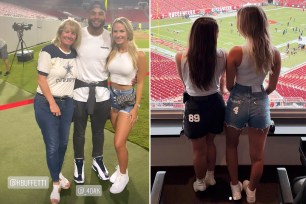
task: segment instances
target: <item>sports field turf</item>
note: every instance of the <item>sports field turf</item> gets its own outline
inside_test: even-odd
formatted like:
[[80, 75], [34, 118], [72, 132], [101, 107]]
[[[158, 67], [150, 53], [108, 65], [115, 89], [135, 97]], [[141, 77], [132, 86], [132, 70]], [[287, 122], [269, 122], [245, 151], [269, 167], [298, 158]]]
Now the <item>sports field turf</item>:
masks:
[[[32, 104], [7, 110], [0, 111], [0, 120], [2, 129], [0, 136], [1, 141], [0, 180], [0, 204], [22, 204], [26, 203], [37, 204], [43, 204], [50, 203], [49, 198], [52, 188], [52, 184], [46, 162], [45, 149], [41, 133], [36, 123]], [[86, 141], [84, 150], [85, 154], [85, 185], [102, 185], [102, 196], [94, 196], [84, 197], [76, 196], [76, 185], [73, 181], [73, 143], [72, 138], [73, 126], [70, 132], [68, 145], [62, 170], [63, 174], [72, 182], [70, 190], [61, 190], [61, 204], [80, 204], [105, 203], [109, 204], [130, 203], [149, 203], [149, 152], [137, 145], [129, 142], [127, 145], [129, 150], [129, 174], [130, 180], [125, 190], [118, 195], [114, 195], [109, 192], [111, 185], [109, 181], [101, 181], [96, 174], [91, 168], [91, 152], [92, 148], [90, 128], [86, 129]], [[49, 189], [8, 189], [8, 178], [13, 176], [45, 176], [49, 177]], [[113, 143], [113, 134], [106, 130], [105, 132], [104, 155], [104, 161], [110, 173], [113, 173], [117, 164], [117, 159]], [[15, 92], [15, 87], [9, 87], [10, 90]], [[90, 126], [88, 121], [88, 128]]]

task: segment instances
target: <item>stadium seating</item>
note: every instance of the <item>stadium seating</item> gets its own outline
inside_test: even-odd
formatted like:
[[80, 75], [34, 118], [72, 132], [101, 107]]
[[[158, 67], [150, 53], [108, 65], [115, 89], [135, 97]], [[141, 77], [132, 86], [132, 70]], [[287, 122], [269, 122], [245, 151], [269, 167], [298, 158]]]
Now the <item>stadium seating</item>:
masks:
[[51, 16], [45, 13], [44, 13], [30, 9], [12, 4], [3, 2], [0, 2], [0, 14], [1, 16], [16, 17], [35, 18], [54, 19], [54, 16]]
[[[42, 5], [36, 2], [39, 0], [29, 0], [25, 2], [20, 6], [15, 5], [10, 3], [0, 2], [0, 16], [19, 17], [32, 18], [55, 19], [66, 19], [69, 15], [82, 18], [87, 18], [87, 13], [84, 8], [79, 6], [81, 5], [68, 3], [64, 1], [60, 2], [55, 8], [53, 4], [46, 4]], [[148, 22], [148, 14], [145, 12], [148, 10], [138, 9], [122, 8], [124, 9], [109, 9], [106, 20], [107, 23], [111, 23], [114, 17], [124, 16], [133, 22]]]
[[287, 5], [289, 6], [294, 5], [298, 5], [303, 6], [301, 5], [306, 5], [306, 4], [305, 0], [279, 0], [278, 2], [285, 6]]
[[299, 98], [306, 100], [306, 65], [303, 65], [299, 67], [289, 71], [279, 77], [279, 81], [276, 89], [279, 93], [281, 95], [285, 97], [286, 98], [290, 98], [294, 97]]
[[114, 16], [117, 17], [123, 16], [129, 19], [130, 21], [135, 22], [148, 22], [148, 17], [145, 12], [145, 10], [139, 9], [115, 9], [117, 10], [112, 10]]
[[163, 56], [153, 52], [151, 52], [151, 101], [157, 101], [161, 102], [165, 101], [172, 102], [177, 102], [182, 100], [182, 95], [184, 88], [182, 83], [177, 73], [176, 66], [174, 60]]
[[174, 0], [168, 0], [164, 1], [160, 0], [152, 0], [151, 3], [151, 10], [152, 15], [159, 16], [167, 16], [170, 14], [168, 13], [183, 11], [190, 11], [192, 10], [197, 11], [222, 7], [231, 6], [240, 6], [249, 3], [261, 3], [264, 1], [260, 0], [241, 0], [243, 1], [235, 0], [200, 0], [196, 1]]

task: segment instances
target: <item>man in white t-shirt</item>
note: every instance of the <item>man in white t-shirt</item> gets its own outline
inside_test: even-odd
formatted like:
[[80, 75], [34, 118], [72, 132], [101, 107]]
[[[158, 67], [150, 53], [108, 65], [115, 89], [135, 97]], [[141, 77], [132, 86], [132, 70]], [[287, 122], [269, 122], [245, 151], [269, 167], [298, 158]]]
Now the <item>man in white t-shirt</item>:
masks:
[[84, 183], [84, 155], [85, 133], [88, 117], [90, 115], [92, 134], [92, 155], [93, 159], [92, 164], [92, 169], [97, 173], [99, 178], [103, 180], [109, 180], [109, 174], [107, 169], [104, 164], [103, 159], [104, 131], [104, 127], [110, 112], [110, 94], [107, 85], [107, 81], [109, 74], [105, 67], [106, 60], [111, 50], [111, 40], [110, 33], [104, 27], [106, 15], [106, 10], [103, 2], [95, 1], [89, 5], [88, 12], [88, 26], [83, 28], [81, 45], [77, 50], [78, 55], [77, 59], [78, 75], [75, 85], [74, 96], [75, 105], [74, 114], [74, 128], [73, 139], [75, 164], [74, 177], [74, 181], [77, 183]]

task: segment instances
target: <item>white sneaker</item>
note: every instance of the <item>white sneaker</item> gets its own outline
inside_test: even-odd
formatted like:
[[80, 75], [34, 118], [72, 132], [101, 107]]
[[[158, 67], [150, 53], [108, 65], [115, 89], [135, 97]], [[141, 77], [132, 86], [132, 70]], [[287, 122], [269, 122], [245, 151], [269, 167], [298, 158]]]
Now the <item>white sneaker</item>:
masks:
[[193, 188], [195, 192], [200, 191], [205, 191], [206, 189], [206, 184], [204, 179], [197, 179], [193, 184]]
[[109, 173], [106, 167], [103, 162], [103, 157], [100, 156], [100, 157], [93, 158], [92, 167], [92, 169], [96, 172], [97, 172], [98, 177], [102, 180], [109, 180]]
[[216, 184], [216, 182], [214, 178], [214, 171], [207, 171], [206, 174], [204, 181], [205, 181], [207, 187], [210, 186], [212, 186]]
[[[119, 165], [117, 165], [115, 169], [117, 170], [111, 175], [110, 180], [111, 183], [114, 183], [118, 175], [118, 174], [120, 171]], [[126, 170], [126, 173], [128, 173], [128, 170]]]
[[246, 180], [244, 181], [243, 182], [243, 188], [247, 196], [247, 202], [250, 203], [255, 203], [256, 199], [256, 189], [253, 191], [250, 190], [248, 186], [249, 186], [249, 182], [250, 181]]
[[234, 185], [233, 186], [231, 182], [230, 185], [232, 193], [233, 200], [240, 200], [241, 198], [242, 185], [240, 181], [238, 181], [238, 184]]
[[121, 174], [119, 171], [116, 179], [113, 185], [111, 186], [110, 191], [110, 192], [114, 194], [121, 193], [124, 189], [128, 183], [129, 181], [129, 177], [127, 171], [126, 174]]
[[111, 183], [114, 183], [118, 175], [119, 171], [119, 166], [117, 165], [115, 169], [116, 169], [114, 173], [111, 175], [110, 180]]
[[78, 184], [83, 184], [84, 182], [85, 177], [84, 174], [84, 159], [80, 158], [82, 159], [74, 159], [74, 181]]

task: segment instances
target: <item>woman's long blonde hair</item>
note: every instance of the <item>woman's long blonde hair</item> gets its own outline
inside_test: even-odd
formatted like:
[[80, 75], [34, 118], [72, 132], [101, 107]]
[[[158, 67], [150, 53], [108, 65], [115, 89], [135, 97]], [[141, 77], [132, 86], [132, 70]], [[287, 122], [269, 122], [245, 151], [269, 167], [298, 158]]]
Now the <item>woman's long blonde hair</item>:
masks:
[[63, 21], [62, 22], [58, 28], [55, 38], [51, 41], [51, 43], [59, 47], [60, 47], [61, 42], [60, 39], [61, 34], [67, 26], [68, 27], [69, 27], [76, 33], [77, 37], [73, 44], [70, 46], [73, 47], [75, 49], [80, 45], [81, 39], [82, 30], [81, 26], [76, 20], [72, 19], [67, 19]]
[[[134, 41], [134, 35], [133, 28], [131, 23], [127, 18], [123, 17], [119, 17], [114, 20], [112, 24], [112, 31], [113, 33], [113, 28], [116, 23], [120, 23], [120, 24], [124, 25], [125, 28], [127, 32], [128, 48], [127, 52], [128, 52], [132, 59], [133, 65], [134, 68], [137, 69], [138, 51], [137, 47]], [[107, 59], [106, 67], [108, 67], [109, 64], [113, 58], [114, 58], [118, 51], [118, 47], [113, 38], [112, 41], [112, 50], [109, 55]]]
[[273, 71], [271, 69], [273, 64], [273, 48], [271, 42], [270, 35], [268, 29], [269, 24], [268, 23], [267, 17], [265, 13], [261, 7], [253, 5], [249, 5], [251, 6], [246, 6], [239, 9], [237, 15], [237, 27], [242, 36], [246, 38], [250, 47], [249, 46], [249, 51], [250, 55], [254, 58], [256, 66], [256, 73], [262, 73], [266, 74]]

